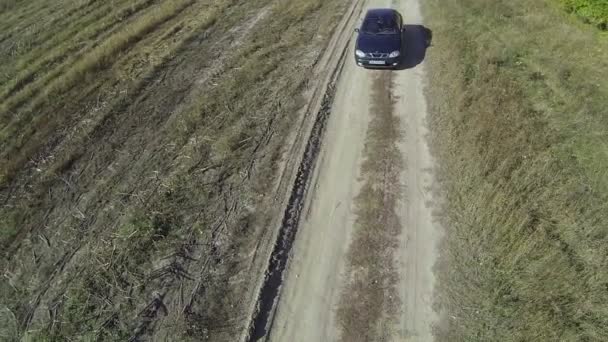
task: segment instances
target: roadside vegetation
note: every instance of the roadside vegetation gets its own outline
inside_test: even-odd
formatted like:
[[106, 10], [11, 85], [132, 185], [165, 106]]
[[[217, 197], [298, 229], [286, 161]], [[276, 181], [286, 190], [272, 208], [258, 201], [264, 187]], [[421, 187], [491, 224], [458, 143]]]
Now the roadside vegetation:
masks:
[[608, 30], [608, 2], [603, 0], [559, 0], [563, 5], [567, 11], [575, 14], [587, 22], [595, 25], [602, 30]]
[[167, 0], [63, 1], [0, 1], [0, 129], [0, 332], [0, 340], [125, 340], [147, 337], [158, 339], [232, 341], [248, 326], [257, 277], [263, 273], [279, 196], [268, 196], [269, 189], [275, 189], [280, 172], [279, 162], [294, 124], [315, 64], [346, 5], [339, 0], [255, 0], [171, 1]]
[[427, 57], [430, 74], [428, 92], [435, 153], [442, 162], [441, 178], [446, 194], [445, 221], [446, 233], [439, 265], [439, 305], [444, 313], [444, 322], [436, 329], [440, 341], [608, 341], [608, 174], [608, 42], [595, 27], [570, 22], [560, 8], [550, 1], [431, 0], [423, 3], [428, 25], [433, 31], [433, 43]]

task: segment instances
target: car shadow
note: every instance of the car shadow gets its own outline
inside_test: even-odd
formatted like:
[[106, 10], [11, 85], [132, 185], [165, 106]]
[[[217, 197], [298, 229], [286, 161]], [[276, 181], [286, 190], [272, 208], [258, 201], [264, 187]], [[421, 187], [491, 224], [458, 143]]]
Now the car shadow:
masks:
[[403, 33], [403, 39], [405, 46], [401, 60], [399, 64], [396, 68], [396, 70], [404, 70], [412, 68], [423, 62], [426, 55], [426, 50], [431, 46], [432, 40], [432, 31], [428, 28], [422, 25], [404, 25], [405, 30]]

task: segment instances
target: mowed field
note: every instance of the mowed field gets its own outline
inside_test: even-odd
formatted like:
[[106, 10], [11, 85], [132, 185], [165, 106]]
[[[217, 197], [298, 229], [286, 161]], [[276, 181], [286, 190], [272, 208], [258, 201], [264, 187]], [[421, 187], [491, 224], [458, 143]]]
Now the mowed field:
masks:
[[126, 0], [4, 1], [0, 1], [0, 280], [0, 340], [123, 340], [150, 339], [234, 341], [246, 329], [275, 234], [275, 224], [291, 174], [289, 150], [296, 146], [296, 134], [305, 120], [301, 110], [319, 77], [317, 63], [347, 5], [343, 0]]
[[[608, 189], [608, 9], [601, 0], [369, 0], [0, 0], [0, 341], [153, 341], [362, 340], [388, 339], [458, 341], [608, 341]], [[405, 15], [410, 46], [401, 71], [370, 71], [356, 67], [352, 62], [353, 32], [365, 7], [396, 7]]]

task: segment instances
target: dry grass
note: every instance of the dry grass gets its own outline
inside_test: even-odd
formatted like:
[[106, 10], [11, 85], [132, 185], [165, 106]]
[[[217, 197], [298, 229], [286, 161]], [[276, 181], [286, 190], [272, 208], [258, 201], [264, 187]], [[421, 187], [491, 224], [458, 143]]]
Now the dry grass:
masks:
[[386, 341], [392, 338], [398, 318], [400, 303], [397, 288], [399, 282], [395, 254], [402, 229], [398, 215], [395, 211], [397, 203], [401, 200], [400, 174], [402, 170], [404, 161], [397, 145], [403, 134], [399, 130], [399, 118], [394, 115], [393, 108], [394, 102], [391, 98], [391, 73], [378, 72], [375, 76], [371, 97], [374, 101], [370, 108], [372, 116], [366, 137], [364, 152], [364, 160], [361, 167], [362, 187], [355, 200], [356, 216], [354, 235], [348, 251], [345, 284], [337, 312], [337, 319], [341, 332], [341, 341]]
[[135, 16], [141, 11], [145, 12], [154, 7], [151, 0], [140, 0], [136, 2], [123, 1], [98, 3], [76, 3], [68, 4], [62, 11], [57, 9], [53, 10], [49, 9], [27, 14], [22, 20], [7, 27], [7, 39], [2, 42], [4, 48], [2, 56], [3, 62], [1, 67], [3, 80], [1, 88], [3, 101], [10, 95], [13, 95], [31, 82], [37, 81], [39, 83], [52, 71], [67, 67], [74, 63], [81, 55], [103, 40], [117, 28], [127, 26], [125, 22], [131, 16]]
[[[96, 87], [95, 91], [103, 93], [103, 79], [96, 79], [104, 69], [111, 65], [115, 67], [121, 63], [109, 63], [111, 59], [118, 59], [117, 55], [126, 49], [137, 50], [136, 43], [145, 36], [149, 39], [162, 31], [159, 25], [177, 14], [179, 9], [184, 9], [186, 2], [165, 2], [157, 6], [151, 6], [151, 1], [142, 1], [125, 6], [96, 4], [99, 8], [92, 9], [85, 15], [74, 22], [66, 21], [57, 27], [52, 27], [49, 31], [56, 31], [56, 36], [64, 38], [56, 45], [42, 46], [38, 49], [32, 48], [14, 60], [21, 61], [11, 65], [12, 70], [21, 70], [20, 74], [16, 74], [3, 86], [4, 94], [0, 110], [2, 125], [0, 133], [0, 143], [4, 147], [0, 155], [2, 166], [0, 170], [0, 180], [8, 181], [14, 175], [14, 171], [19, 169], [35, 151], [35, 145], [43, 144], [58, 128], [56, 124], [62, 119], [48, 116], [59, 116], [58, 110], [53, 111], [43, 107], [61, 108], [61, 104], [69, 100], [76, 102], [80, 99], [66, 99], [66, 93], [77, 84], [81, 86], [80, 92], [84, 92], [83, 81], [89, 88]], [[75, 27], [80, 30], [73, 40], [67, 39]], [[78, 6], [73, 15], [82, 14], [83, 7]], [[144, 11], [129, 21], [127, 13], [135, 14]], [[154, 54], [170, 54], [170, 51], [155, 51]], [[137, 55], [123, 64], [130, 64]], [[116, 27], [122, 19], [122, 29]], [[34, 26], [36, 33], [42, 25]], [[17, 30], [15, 39], [19, 39]], [[85, 48], [79, 48], [84, 42]], [[161, 30], [153, 32], [157, 27]], [[16, 155], [16, 151], [23, 152]], [[70, 12], [69, 8], [63, 10]], [[11, 75], [10, 69], [7, 74]]]
[[[31, 110], [35, 110], [47, 101], [49, 97], [68, 90], [94, 72], [108, 67], [119, 53], [130, 47], [160, 25], [178, 14], [194, 2], [191, 0], [183, 0], [179, 1], [167, 1], [152, 9], [122, 29], [103, 40], [70, 65], [67, 69], [48, 74], [46, 78], [42, 78], [39, 82], [44, 85], [43, 89], [36, 89], [36, 84], [24, 88], [4, 102], [1, 112], [10, 112], [27, 100], [31, 107]], [[31, 78], [31, 74], [24, 77]], [[14, 88], [9, 91], [14, 93]]]
[[442, 177], [447, 196], [447, 232], [440, 264], [440, 301], [446, 313], [446, 324], [438, 330], [439, 340], [450, 341], [595, 341], [608, 339], [608, 290], [608, 276], [606, 259], [608, 207], [608, 159], [606, 101], [608, 97], [608, 44], [590, 27], [580, 27], [567, 21], [557, 8], [545, 1], [518, 0], [507, 2], [467, 1], [429, 1], [425, 6], [429, 26], [433, 31], [434, 42], [429, 54], [431, 75], [429, 92], [436, 153], [443, 164]]

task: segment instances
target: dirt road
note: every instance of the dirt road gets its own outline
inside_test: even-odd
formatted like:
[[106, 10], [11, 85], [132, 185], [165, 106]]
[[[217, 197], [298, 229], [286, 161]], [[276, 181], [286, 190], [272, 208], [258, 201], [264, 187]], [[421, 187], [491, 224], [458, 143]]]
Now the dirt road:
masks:
[[[367, 181], [365, 162], [377, 157], [369, 146], [375, 144], [371, 126], [398, 125], [396, 139], [387, 143], [399, 152], [399, 161], [387, 161], [398, 167], [396, 182], [380, 191], [396, 194], [394, 204], [390, 211], [396, 213], [395, 227], [400, 227], [394, 236], [394, 247], [378, 252], [390, 258], [386, 269], [395, 271], [396, 284], [393, 289], [381, 291], [383, 306], [397, 305], [393, 316], [381, 307], [376, 322], [391, 333], [385, 337], [392, 341], [432, 341], [431, 327], [437, 316], [432, 307], [434, 279], [432, 267], [436, 258], [440, 229], [432, 218], [431, 187], [433, 183], [433, 162], [427, 146], [426, 105], [423, 93], [424, 73], [423, 64], [427, 34], [423, 27], [418, 0], [372, 0], [367, 2], [363, 9], [377, 7], [393, 7], [401, 12], [407, 25], [406, 32], [407, 50], [403, 70], [391, 71], [371, 71], [356, 67], [352, 57], [352, 43], [347, 53], [345, 64], [338, 82], [331, 113], [317, 165], [311, 184], [291, 258], [270, 332], [270, 341], [336, 341], [342, 339], [338, 313], [352, 298], [350, 282], [359, 275], [348, 257], [360, 253], [358, 244], [351, 243], [360, 233], [361, 212], [365, 211], [355, 202], [364, 195], [364, 186]], [[383, 93], [388, 94], [389, 101], [383, 106], [375, 103]], [[381, 115], [376, 111], [387, 111], [386, 115]], [[392, 122], [383, 122], [383, 116]], [[365, 312], [352, 314], [365, 316]]]

